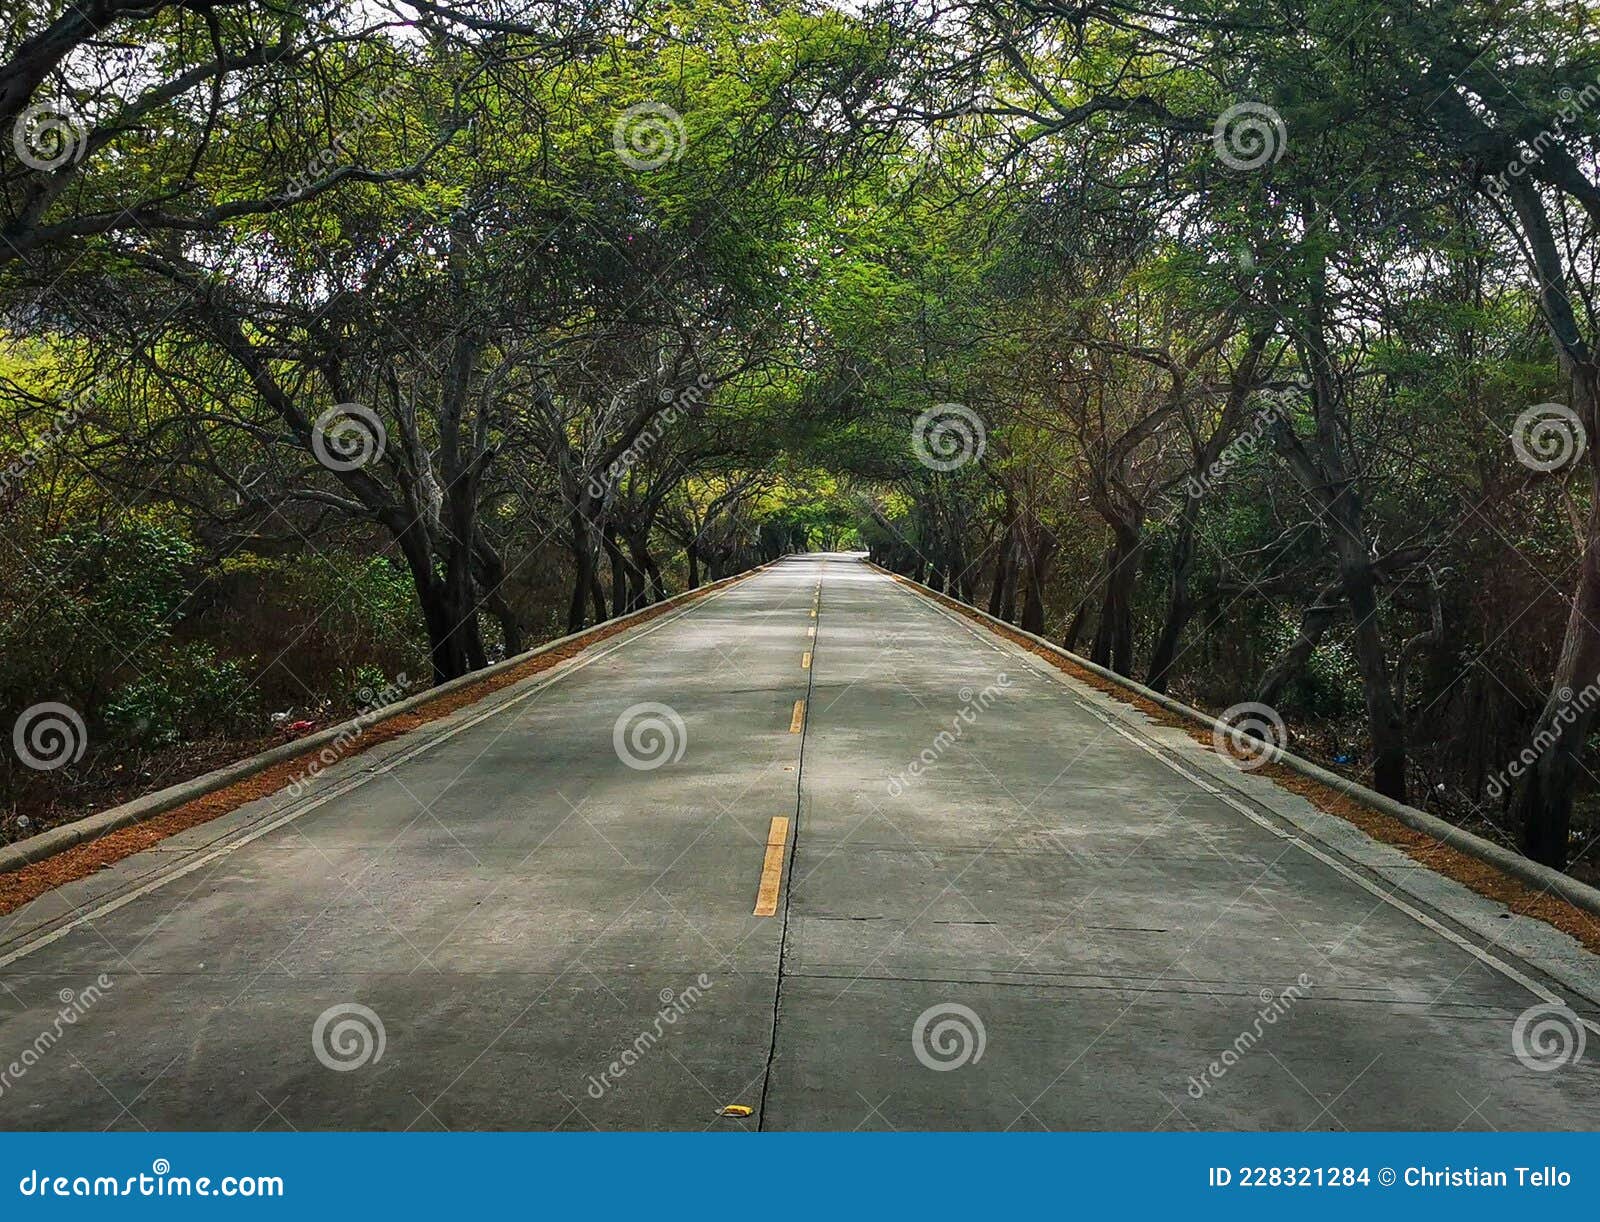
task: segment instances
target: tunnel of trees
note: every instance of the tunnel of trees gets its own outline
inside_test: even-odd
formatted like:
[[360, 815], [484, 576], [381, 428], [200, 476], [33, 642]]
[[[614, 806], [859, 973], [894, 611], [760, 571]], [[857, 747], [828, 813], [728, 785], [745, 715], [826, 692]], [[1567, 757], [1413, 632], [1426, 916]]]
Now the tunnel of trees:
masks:
[[[960, 0], [835, 6], [810, 0], [363, 0], [362, 4], [257, 0], [32, 0], [0, 36], [0, 706], [15, 747], [0, 765], [0, 836], [9, 840], [344, 714], [375, 692], [412, 690], [797, 549], [851, 549], [1202, 708], [1270, 707], [1295, 750], [1546, 862], [1591, 875], [1600, 808], [1589, 741], [1600, 696], [1600, 490], [1595, 240], [1600, 231], [1600, 38], [1584, 5], [1543, 2], [1357, 5], [1344, 0]], [[43, 768], [28, 720], [44, 709], [71, 741]]]

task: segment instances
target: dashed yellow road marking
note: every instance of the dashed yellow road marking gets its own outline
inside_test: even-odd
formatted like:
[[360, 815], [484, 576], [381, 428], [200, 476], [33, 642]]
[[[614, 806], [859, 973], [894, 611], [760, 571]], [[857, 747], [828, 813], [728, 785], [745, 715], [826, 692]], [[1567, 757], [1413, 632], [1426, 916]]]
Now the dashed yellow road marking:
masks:
[[810, 669], [812, 659], [812, 655], [811, 651], [804, 651], [801, 664], [802, 669]]
[[808, 638], [814, 638], [816, 633], [816, 629], [815, 625], [808, 628]]
[[804, 699], [795, 700], [790, 727], [790, 733], [799, 733], [804, 723], [806, 703]]
[[813, 607], [810, 612], [810, 618], [816, 618], [818, 613], [817, 608]]
[[788, 817], [773, 817], [770, 824], [756, 904], [752, 915], [759, 917], [775, 916], [781, 884], [789, 823]]

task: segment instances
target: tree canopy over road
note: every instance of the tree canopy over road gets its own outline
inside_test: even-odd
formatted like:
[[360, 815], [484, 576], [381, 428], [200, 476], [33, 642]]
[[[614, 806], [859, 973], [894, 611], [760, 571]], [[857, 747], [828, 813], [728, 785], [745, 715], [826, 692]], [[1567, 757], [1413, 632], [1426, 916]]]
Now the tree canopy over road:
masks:
[[1600, 692], [1600, 283], [1600, 46], [1593, 11], [1581, 3], [951, 0], [838, 6], [807, 0], [365, 0], [355, 5], [294, 0], [30, 0], [0, 38], [0, 701], [14, 744], [0, 769], [8, 840], [393, 693], [465, 674], [497, 658], [796, 549], [849, 547], [1153, 687], [1222, 713], [1393, 797], [1427, 807], [1547, 863], [1592, 873], [1600, 812], [1591, 739]]

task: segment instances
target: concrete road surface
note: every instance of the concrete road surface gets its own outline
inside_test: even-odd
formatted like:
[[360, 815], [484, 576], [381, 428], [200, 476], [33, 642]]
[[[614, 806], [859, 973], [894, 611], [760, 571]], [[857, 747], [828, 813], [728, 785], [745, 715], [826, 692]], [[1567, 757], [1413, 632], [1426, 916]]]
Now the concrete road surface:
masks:
[[333, 767], [300, 796], [266, 799], [0, 917], [0, 1128], [983, 1128], [1600, 1128], [1600, 962], [1548, 927], [1506, 913], [1192, 742], [1091, 690], [848, 556], [794, 557], [414, 734]]

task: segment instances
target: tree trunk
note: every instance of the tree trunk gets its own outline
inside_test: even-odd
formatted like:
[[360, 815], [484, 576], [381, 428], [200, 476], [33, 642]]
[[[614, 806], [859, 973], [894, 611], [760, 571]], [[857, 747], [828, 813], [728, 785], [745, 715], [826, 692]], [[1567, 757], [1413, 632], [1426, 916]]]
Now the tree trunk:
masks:
[[477, 635], [476, 610], [469, 582], [463, 600], [460, 590], [452, 590], [451, 583], [436, 574], [433, 555], [420, 526], [403, 535], [400, 542], [410, 570], [428, 635], [431, 670], [435, 685], [461, 676], [482, 665], [482, 644]]
[[1012, 558], [1012, 551], [1014, 536], [1014, 509], [1009, 497], [1005, 509], [1006, 516], [1004, 529], [996, 548], [996, 562], [988, 602], [988, 613], [999, 618], [1004, 598], [1004, 591]]
[[[1309, 283], [1305, 318], [1297, 336], [1302, 360], [1311, 377], [1314, 436], [1304, 443], [1287, 422], [1280, 419], [1272, 427], [1273, 442], [1297, 479], [1322, 508], [1345, 599], [1354, 622], [1353, 646], [1362, 680], [1372, 753], [1373, 788], [1396, 801], [1406, 801], [1406, 748], [1404, 720], [1395, 698], [1379, 615], [1371, 542], [1366, 535], [1359, 479], [1345, 458], [1344, 439], [1347, 416], [1344, 392], [1327, 348], [1324, 312], [1326, 291], [1325, 270], [1319, 266]], [[1314, 230], [1314, 215], [1307, 211], [1307, 232]]]
[[1303, 671], [1322, 638], [1342, 613], [1341, 584], [1336, 581], [1323, 589], [1303, 611], [1296, 638], [1263, 675], [1256, 690], [1255, 701], [1274, 707], [1289, 683]]
[[1190, 593], [1190, 584], [1195, 558], [1194, 534], [1200, 499], [1186, 496], [1174, 541], [1170, 590], [1166, 615], [1151, 658], [1146, 685], [1157, 692], [1166, 693], [1169, 687], [1182, 636], [1195, 611], [1195, 605]]
[[500, 627], [506, 656], [512, 656], [523, 651], [523, 631], [519, 620], [504, 594], [505, 570], [503, 560], [497, 551], [480, 538], [474, 553], [475, 573], [481, 592], [480, 605], [488, 610], [495, 618]]
[[949, 556], [947, 567], [947, 593], [965, 602], [971, 603], [972, 595], [973, 577], [959, 526], [951, 532]]
[[1153, 652], [1146, 684], [1161, 693], [1168, 692], [1184, 632], [1198, 608], [1190, 592], [1196, 557], [1195, 535], [1201, 508], [1205, 474], [1230, 444], [1242, 423], [1262, 355], [1272, 335], [1271, 327], [1252, 330], [1246, 351], [1230, 377], [1229, 391], [1216, 427], [1195, 454], [1173, 545], [1172, 572], [1166, 615]]
[[1142, 552], [1142, 530], [1123, 524], [1116, 532], [1100, 615], [1091, 651], [1091, 660], [1122, 675], [1131, 677], [1133, 665], [1133, 598]]
[[1062, 639], [1062, 647], [1070, 652], [1075, 652], [1086, 622], [1089, 610], [1090, 601], [1087, 597], [1079, 601], [1069, 622]]
[[1014, 532], [1006, 553], [1005, 579], [1001, 591], [1000, 618], [1009, 623], [1016, 622], [1016, 600], [1020, 569]]
[[1058, 544], [1055, 536], [1036, 521], [1031, 521], [1027, 533], [1028, 583], [1021, 624], [1024, 631], [1040, 634], [1044, 631], [1044, 608], [1043, 591], [1050, 565]]
[[1340, 540], [1341, 569], [1346, 596], [1355, 625], [1354, 642], [1358, 669], [1362, 677], [1373, 751], [1373, 787], [1381, 793], [1403, 803], [1406, 799], [1406, 753], [1404, 721], [1393, 694], [1390, 670], [1378, 616], [1378, 601], [1370, 563], [1363, 543], [1343, 528], [1335, 527]]
[[450, 579], [450, 608], [459, 621], [454, 634], [461, 638], [462, 648], [469, 670], [478, 670], [486, 666], [488, 661], [478, 620], [478, 595], [474, 584], [470, 557], [457, 555], [454, 548], [447, 569]]
[[664, 582], [660, 569], [648, 550], [648, 536], [630, 532], [624, 536], [631, 558], [632, 566], [640, 576], [636, 599], [630, 603], [630, 610], [638, 610], [652, 602], [663, 601], [666, 597]]
[[429, 637], [429, 652], [434, 685], [468, 674], [471, 668], [455, 609], [436, 582], [427, 592], [419, 591], [419, 599]]
[[[1547, 744], [1517, 791], [1511, 809], [1524, 854], [1552, 868], [1563, 868], [1568, 860], [1573, 790], [1583, 774], [1583, 750], [1594, 720], [1595, 704], [1575, 698], [1600, 680], [1600, 577], [1600, 462], [1590, 445], [1590, 505], [1579, 572], [1549, 694], [1528, 741]], [[1595, 437], [1594, 389], [1585, 387], [1575, 398], [1591, 437]]]
[[1517, 792], [1511, 807], [1524, 853], [1553, 869], [1566, 865], [1574, 788], [1583, 770], [1583, 749], [1595, 716], [1592, 703], [1573, 699], [1596, 681], [1600, 669], [1600, 502], [1600, 372], [1565, 287], [1561, 254], [1544, 202], [1526, 176], [1514, 179], [1509, 193], [1526, 237], [1526, 246], [1538, 285], [1541, 312], [1554, 341], [1558, 363], [1573, 387], [1573, 408], [1587, 434], [1590, 487], [1590, 505], [1579, 572], [1549, 694], [1534, 729], [1531, 741], [1548, 743]]
[[614, 527], [607, 525], [601, 534], [602, 545], [609, 560], [611, 577], [611, 617], [620, 616], [627, 610], [630, 596], [628, 570], [626, 562], [616, 540]]
[[593, 547], [585, 520], [580, 511], [573, 514], [573, 529], [572, 554], [574, 565], [574, 574], [567, 628], [568, 633], [575, 633], [582, 629], [586, 621], [585, 607], [594, 581], [595, 557]]

